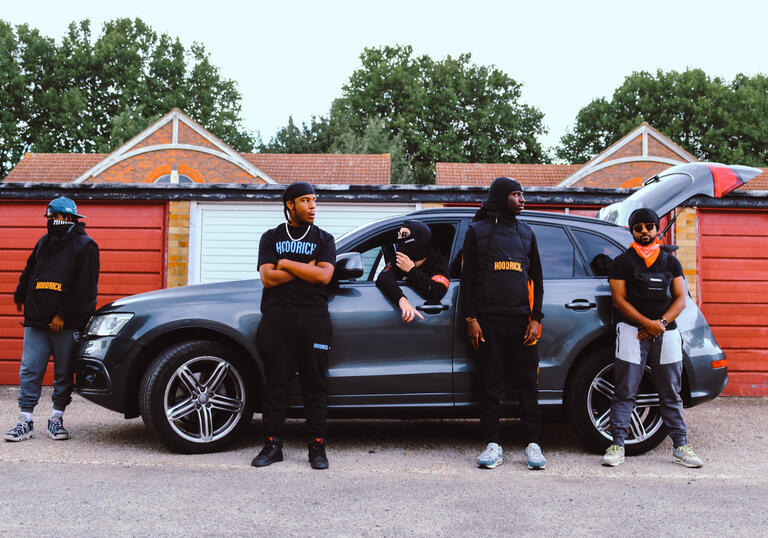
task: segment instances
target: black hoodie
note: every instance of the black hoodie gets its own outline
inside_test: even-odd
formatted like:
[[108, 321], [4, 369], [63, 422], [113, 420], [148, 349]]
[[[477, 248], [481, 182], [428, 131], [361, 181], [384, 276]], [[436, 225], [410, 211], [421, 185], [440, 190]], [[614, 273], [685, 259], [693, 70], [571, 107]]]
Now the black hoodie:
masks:
[[64, 328], [68, 329], [81, 330], [95, 310], [99, 269], [99, 254], [98, 245], [86, 234], [83, 223], [75, 223], [72, 229], [60, 238], [47, 233], [38, 242], [29, 257], [19, 280], [19, 284], [14, 295], [14, 301], [18, 304], [24, 304], [25, 326], [47, 329], [54, 316], [58, 314], [64, 321]]

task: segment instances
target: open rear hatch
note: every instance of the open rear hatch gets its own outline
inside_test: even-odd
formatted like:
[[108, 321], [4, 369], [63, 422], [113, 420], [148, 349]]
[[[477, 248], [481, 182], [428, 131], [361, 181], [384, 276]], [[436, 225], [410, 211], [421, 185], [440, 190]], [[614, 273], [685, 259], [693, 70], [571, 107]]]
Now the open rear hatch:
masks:
[[762, 169], [738, 165], [724, 165], [716, 163], [689, 163], [674, 166], [646, 180], [644, 186], [621, 202], [612, 204], [600, 210], [598, 218], [627, 227], [629, 215], [636, 209], [645, 207], [654, 210], [660, 217], [685, 204], [688, 200], [697, 195], [704, 195], [719, 199], [761, 173]]

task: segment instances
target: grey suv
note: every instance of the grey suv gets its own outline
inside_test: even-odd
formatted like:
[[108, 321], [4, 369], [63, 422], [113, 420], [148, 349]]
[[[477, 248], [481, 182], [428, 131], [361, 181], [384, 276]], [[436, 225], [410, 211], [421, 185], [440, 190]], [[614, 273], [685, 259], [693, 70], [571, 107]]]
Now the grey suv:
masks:
[[[86, 398], [132, 418], [140, 415], [169, 448], [182, 452], [206, 452], [220, 449], [243, 431], [260, 405], [264, 370], [254, 343], [262, 288], [260, 280], [246, 280], [162, 290], [120, 299], [100, 309], [90, 321], [76, 361], [77, 391]], [[398, 311], [374, 285], [402, 217], [377, 221], [349, 232], [337, 241], [338, 260], [329, 302], [333, 331], [329, 361], [329, 410], [331, 417], [443, 417], [474, 416], [473, 371], [458, 294], [462, 240], [475, 211], [472, 207], [417, 211], [406, 218], [424, 221], [433, 231], [434, 248], [443, 252], [451, 267], [449, 290], [440, 303], [427, 303], [406, 286], [403, 291], [425, 318], [409, 324], [402, 323]], [[587, 447], [599, 452], [609, 444], [608, 409], [613, 388], [612, 365], [614, 337], [610, 294], [605, 272], [607, 262], [626, 248], [633, 238], [626, 228], [605, 220], [528, 210], [520, 216], [532, 227], [539, 244], [545, 280], [543, 331], [539, 346], [541, 362], [539, 393], [541, 406], [564, 414]], [[690, 298], [678, 321], [684, 344], [683, 399], [688, 407], [719, 396], [728, 380], [723, 353], [696, 305]], [[700, 163], [670, 168], [622, 203], [603, 209], [602, 216], [624, 225], [630, 208], [646, 205], [666, 213], [695, 194], [718, 192], [717, 174], [712, 166]], [[658, 397], [648, 374], [642, 383], [633, 415], [631, 436], [626, 440], [628, 454], [642, 453], [658, 445], [665, 435], [658, 409]], [[743, 182], [756, 175], [754, 169], [733, 166], [727, 169]], [[507, 416], [516, 416], [515, 394], [508, 393], [504, 403]], [[300, 389], [295, 383], [291, 412], [300, 415]], [[664, 189], [675, 191], [673, 196], [663, 196]]]

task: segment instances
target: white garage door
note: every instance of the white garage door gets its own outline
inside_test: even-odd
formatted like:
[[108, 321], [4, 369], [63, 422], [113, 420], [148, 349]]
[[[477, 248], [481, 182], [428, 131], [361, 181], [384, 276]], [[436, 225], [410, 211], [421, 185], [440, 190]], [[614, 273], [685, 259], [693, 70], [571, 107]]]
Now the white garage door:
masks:
[[[281, 203], [193, 203], [190, 209], [190, 245], [189, 284], [208, 283], [232, 280], [258, 278], [258, 244], [263, 232], [285, 221]], [[318, 208], [316, 224], [337, 238], [354, 227], [375, 220], [391, 216], [401, 215], [420, 208], [420, 204], [380, 204], [322, 203]]]

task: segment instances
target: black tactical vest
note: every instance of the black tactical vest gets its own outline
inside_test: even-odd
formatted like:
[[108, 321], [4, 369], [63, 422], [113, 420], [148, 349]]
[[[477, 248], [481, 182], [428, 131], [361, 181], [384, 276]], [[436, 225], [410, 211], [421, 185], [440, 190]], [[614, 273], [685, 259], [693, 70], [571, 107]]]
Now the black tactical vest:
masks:
[[478, 260], [475, 296], [477, 300], [478, 313], [506, 315], [530, 315], [530, 308], [528, 288], [529, 272], [529, 255], [534, 233], [526, 223], [518, 219], [508, 223], [497, 222], [493, 219], [484, 219], [471, 223], [475, 233]]

